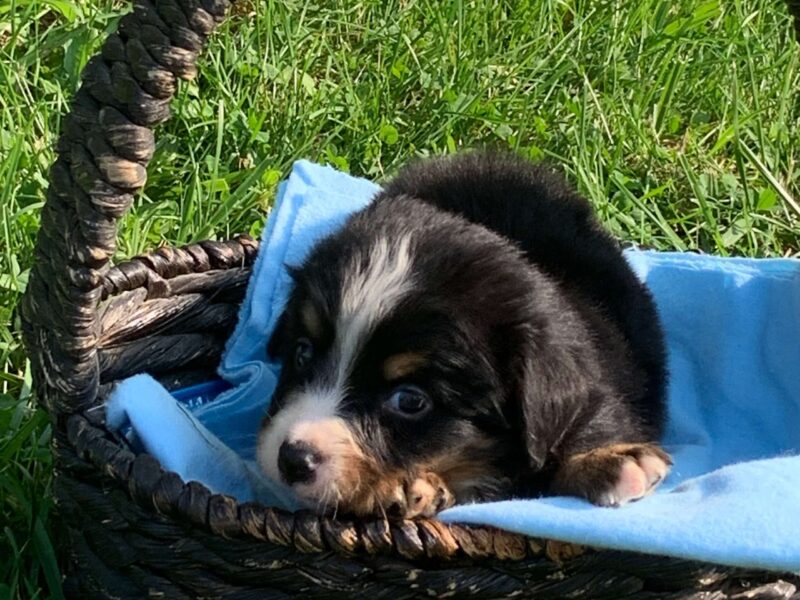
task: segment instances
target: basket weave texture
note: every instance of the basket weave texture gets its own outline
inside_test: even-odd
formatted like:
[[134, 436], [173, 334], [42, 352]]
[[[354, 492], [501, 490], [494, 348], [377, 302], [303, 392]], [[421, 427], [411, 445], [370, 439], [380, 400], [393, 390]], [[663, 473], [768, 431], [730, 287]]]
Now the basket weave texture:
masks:
[[[198, 55], [229, 7], [229, 0], [138, 0], [87, 66], [69, 115], [64, 119], [28, 287], [22, 305], [24, 339], [31, 358], [38, 396], [54, 420], [55, 489], [68, 595], [79, 598], [203, 598], [363, 597], [400, 599], [421, 597], [518, 598], [800, 598], [800, 578], [632, 553], [590, 550], [488, 528], [446, 525], [434, 520], [348, 522], [303, 512], [292, 514], [212, 493], [205, 486], [166, 471], [150, 455], [135, 455], [103, 425], [100, 407], [113, 382], [138, 372], [150, 372], [171, 389], [202, 380], [213, 374], [226, 337], [233, 328], [259, 242], [244, 234], [226, 242], [210, 241], [180, 248], [167, 247], [112, 267], [109, 261], [115, 250], [116, 224], [146, 181], [146, 167], [154, 151], [153, 127], [167, 119], [178, 80], [194, 77]], [[800, 0], [787, 1], [800, 40]]]

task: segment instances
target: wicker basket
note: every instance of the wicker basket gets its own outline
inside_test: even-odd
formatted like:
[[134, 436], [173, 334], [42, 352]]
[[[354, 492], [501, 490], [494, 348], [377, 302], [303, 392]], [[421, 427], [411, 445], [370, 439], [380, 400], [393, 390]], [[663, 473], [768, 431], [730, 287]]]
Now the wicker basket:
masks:
[[[450, 597], [623, 598], [800, 598], [798, 577], [739, 570], [662, 557], [584, 549], [487, 528], [446, 525], [434, 520], [346, 522], [304, 513], [291, 514], [215, 494], [196, 482], [186, 483], [148, 455], [134, 455], [103, 427], [100, 406], [111, 383], [134, 373], [149, 371], [172, 389], [212, 375], [227, 333], [232, 329], [259, 243], [245, 235], [226, 242], [206, 242], [181, 248], [162, 248], [150, 255], [109, 267], [115, 247], [116, 223], [144, 183], [154, 144], [152, 127], [168, 118], [177, 78], [192, 78], [198, 53], [228, 8], [228, 0], [136, 0], [136, 5], [87, 66], [59, 141], [29, 285], [22, 304], [25, 341], [31, 356], [38, 394], [54, 420], [55, 488], [68, 595], [76, 597], [158, 598], [279, 598], [298, 595], [310, 598], [368, 596], [376, 598]], [[800, 2], [788, 2], [800, 32]]]

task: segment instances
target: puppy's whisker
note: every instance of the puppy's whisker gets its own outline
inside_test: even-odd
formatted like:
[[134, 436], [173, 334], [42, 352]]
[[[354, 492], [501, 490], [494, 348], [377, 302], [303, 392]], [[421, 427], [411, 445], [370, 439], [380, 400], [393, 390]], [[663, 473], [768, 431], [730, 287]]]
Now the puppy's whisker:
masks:
[[340, 500], [339, 495], [337, 490], [336, 498], [335, 499], [334, 508], [332, 516], [333, 519], [336, 519], [338, 514], [339, 504]]
[[384, 507], [379, 505], [380, 510], [383, 520], [388, 520], [388, 516]]
[[326, 487], [321, 494], [317, 500], [317, 512], [323, 515], [327, 505], [328, 488]]

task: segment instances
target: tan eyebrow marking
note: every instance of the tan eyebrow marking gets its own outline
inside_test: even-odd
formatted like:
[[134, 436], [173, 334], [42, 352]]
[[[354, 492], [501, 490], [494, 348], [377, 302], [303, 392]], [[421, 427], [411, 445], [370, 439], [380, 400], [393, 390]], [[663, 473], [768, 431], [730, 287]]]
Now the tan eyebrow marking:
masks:
[[427, 358], [423, 353], [415, 352], [403, 352], [391, 356], [386, 359], [383, 364], [383, 373], [385, 378], [389, 381], [393, 381], [403, 377], [413, 372], [427, 363]]
[[322, 322], [319, 314], [314, 306], [311, 302], [305, 302], [301, 308], [301, 317], [304, 325], [311, 337], [317, 340], [321, 338], [324, 332]]

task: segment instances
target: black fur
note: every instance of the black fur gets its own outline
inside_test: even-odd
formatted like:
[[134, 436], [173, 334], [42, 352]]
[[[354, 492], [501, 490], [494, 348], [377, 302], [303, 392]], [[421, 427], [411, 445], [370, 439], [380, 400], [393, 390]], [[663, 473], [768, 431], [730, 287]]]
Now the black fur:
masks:
[[[664, 342], [652, 297], [626, 264], [617, 243], [601, 228], [589, 205], [554, 172], [510, 156], [478, 153], [418, 162], [402, 170], [367, 208], [350, 218], [342, 230], [321, 242], [295, 274], [295, 290], [270, 344], [270, 353], [285, 362], [271, 414], [279, 412], [290, 392], [317, 376], [333, 338], [342, 282], [356, 255], [368, 262], [376, 240], [411, 238], [414, 289], [375, 327], [362, 350], [348, 382], [349, 393], [338, 411], [357, 430], [360, 443], [388, 468], [409, 468], [458, 447], [465, 459], [490, 463], [494, 482], [462, 493], [458, 500], [547, 492], [554, 471], [569, 456], [613, 443], [658, 441], [665, 417], [666, 372]], [[425, 365], [406, 379], [426, 391], [433, 400], [434, 410], [420, 419], [405, 419], [386, 413], [385, 404], [396, 384], [383, 381], [380, 365], [389, 355], [416, 350], [429, 357]], [[310, 300], [323, 315], [322, 333], [314, 339], [317, 361], [300, 373], [291, 365], [294, 340], [310, 334], [301, 326], [300, 307]]]

